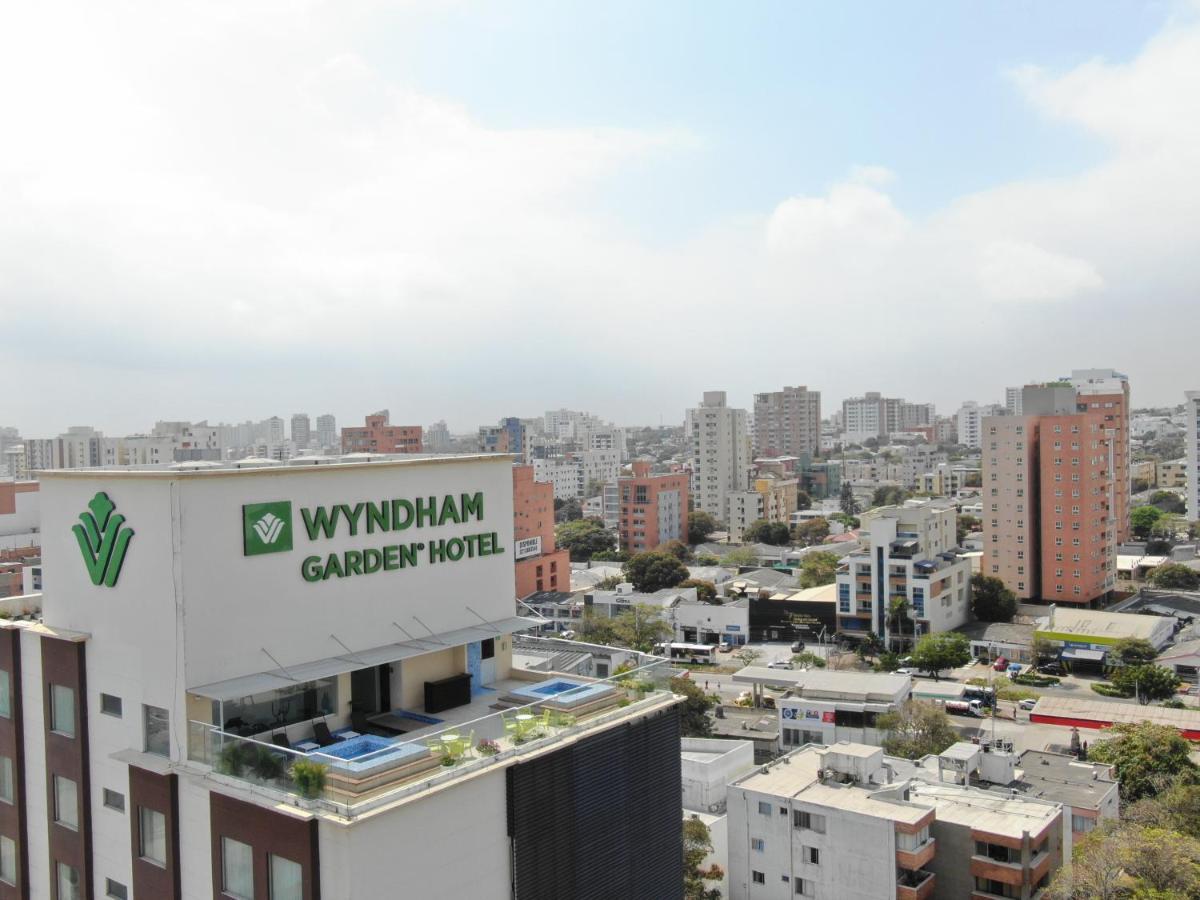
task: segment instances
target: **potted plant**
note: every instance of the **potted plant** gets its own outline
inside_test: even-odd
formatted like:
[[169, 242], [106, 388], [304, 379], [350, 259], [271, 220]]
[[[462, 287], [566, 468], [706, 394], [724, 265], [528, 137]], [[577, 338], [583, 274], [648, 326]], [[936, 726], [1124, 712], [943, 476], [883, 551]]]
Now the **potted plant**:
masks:
[[476, 748], [479, 753], [485, 756], [494, 756], [501, 752], [501, 747], [497, 741], [490, 739], [481, 739]]
[[314, 799], [320, 795], [325, 786], [327, 767], [322, 764], [305, 760], [299, 760], [292, 766], [291, 775], [294, 784], [302, 796], [309, 799]]
[[225, 744], [220, 751], [217, 766], [219, 772], [236, 777], [242, 777], [247, 767], [254, 763], [254, 746], [246, 742], [235, 740]]
[[285, 761], [279, 753], [260, 746], [254, 746], [254, 757], [249, 766], [254, 776], [265, 781], [274, 781], [283, 775], [285, 770]]

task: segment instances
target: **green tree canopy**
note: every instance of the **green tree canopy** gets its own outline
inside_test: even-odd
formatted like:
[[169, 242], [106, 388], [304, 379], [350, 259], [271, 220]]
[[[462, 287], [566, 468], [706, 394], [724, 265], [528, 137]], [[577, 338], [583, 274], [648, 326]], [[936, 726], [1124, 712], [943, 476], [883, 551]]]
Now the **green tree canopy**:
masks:
[[971, 577], [972, 603], [972, 611], [976, 619], [987, 622], [1011, 622], [1017, 610], [1017, 599], [1015, 594], [1007, 588], [1001, 579], [980, 574]]
[[807, 510], [812, 507], [812, 496], [806, 491], [802, 489], [797, 491], [797, 504], [796, 509], [800, 511]]
[[836, 572], [839, 562], [839, 556], [835, 553], [824, 551], [817, 551], [803, 555], [800, 565], [800, 584], [802, 588], [809, 588], [833, 583], [836, 579]]
[[1147, 580], [1154, 587], [1167, 590], [1195, 590], [1200, 588], [1200, 573], [1181, 563], [1164, 563], [1151, 570], [1147, 576]]
[[790, 530], [787, 524], [759, 519], [748, 526], [744, 534], [744, 538], [747, 542], [762, 543], [774, 546], [786, 546], [791, 540]]
[[688, 542], [693, 545], [705, 542], [712, 533], [718, 530], [719, 524], [708, 512], [701, 510], [693, 510], [688, 515]]
[[563, 522], [557, 526], [555, 532], [556, 546], [569, 550], [571, 561], [582, 562], [587, 561], [597, 552], [612, 550], [617, 542], [615, 536], [604, 528], [603, 522], [599, 519], [589, 518]]
[[715, 886], [709, 887], [705, 882], [719, 882], [725, 875], [720, 866], [714, 863], [706, 868], [702, 868], [705, 859], [714, 849], [708, 827], [694, 814], [683, 821], [684, 885], [684, 900], [721, 900], [721, 890]]
[[577, 499], [573, 498], [562, 500], [556, 498], [554, 502], [555, 510], [555, 520], [560, 523], [582, 519], [582, 510], [581, 505]]
[[1113, 685], [1125, 691], [1134, 692], [1143, 700], [1158, 700], [1174, 697], [1181, 682], [1181, 678], [1170, 669], [1151, 664], [1127, 665], [1115, 670], [1110, 679]]
[[898, 506], [903, 504], [910, 496], [909, 492], [901, 487], [893, 485], [878, 487], [872, 494], [871, 507], [890, 506]]
[[1137, 506], [1130, 514], [1130, 523], [1134, 535], [1143, 540], [1148, 539], [1161, 518], [1165, 515], [1161, 510], [1154, 506]]
[[759, 564], [759, 558], [756, 552], [750, 547], [737, 547], [724, 554], [721, 559], [721, 564], [728, 566], [754, 566]]
[[693, 555], [691, 547], [676, 538], [658, 546], [655, 550], [668, 553], [685, 563], [692, 561]]
[[1153, 492], [1148, 500], [1149, 504], [1157, 508], [1164, 513], [1168, 514], [1181, 515], [1186, 513], [1186, 505], [1182, 498], [1175, 492], [1161, 490]]
[[686, 737], [709, 737], [712, 731], [712, 724], [707, 714], [716, 704], [717, 699], [714, 695], [706, 694], [691, 677], [678, 676], [670, 679], [669, 683], [671, 692], [686, 698], [680, 709], [681, 736]]
[[596, 612], [593, 607], [588, 606], [584, 608], [582, 617], [578, 621], [575, 628], [577, 639], [585, 642], [610, 646], [617, 645], [618, 639], [614, 619]]
[[1110, 732], [1113, 736], [1107, 740], [1094, 742], [1089, 749], [1089, 760], [1113, 765], [1120, 783], [1121, 799], [1127, 804], [1155, 794], [1174, 783], [1195, 784], [1200, 771], [1190, 758], [1191, 746], [1174, 727], [1142, 722], [1137, 724], [1119, 723], [1112, 726]]
[[854, 530], [861, 527], [861, 523], [858, 517], [852, 514], [847, 514], [843, 512], [838, 512], [827, 516], [828, 520], [839, 522], [848, 530]]
[[655, 645], [664, 641], [673, 635], [673, 627], [661, 618], [661, 610], [648, 604], [635, 604], [630, 608], [623, 611], [613, 621], [613, 627], [616, 637], [616, 644], [638, 650], [645, 653], [652, 652]]
[[707, 553], [697, 554], [695, 558], [695, 564], [699, 566], [717, 566], [721, 564], [721, 559], [713, 554]]
[[1123, 665], [1129, 665], [1152, 662], [1156, 657], [1157, 651], [1149, 640], [1142, 638], [1126, 637], [1117, 640], [1111, 646], [1109, 653], [1112, 658]]
[[711, 581], [689, 578], [679, 583], [676, 587], [683, 588], [695, 588], [697, 592], [697, 599], [703, 602], [713, 604], [718, 603], [716, 587]]
[[912, 655], [914, 666], [936, 677], [940, 671], [965, 665], [971, 658], [969, 642], [966, 636], [958, 632], [938, 632], [925, 635], [920, 638]]
[[822, 517], [818, 517], [802, 521], [793, 527], [792, 532], [795, 541], [805, 546], [810, 546], [821, 543], [829, 535], [831, 530], [828, 520]]
[[968, 514], [960, 514], [957, 516], [956, 529], [956, 541], [959, 545], [963, 544], [968, 534], [972, 532], [980, 530], [982, 523], [978, 517]]
[[1047, 891], [1047, 900], [1183, 900], [1200, 896], [1200, 841], [1180, 831], [1142, 825], [1138, 823], [1106, 819], [1076, 844], [1070, 867], [1060, 869]]
[[685, 565], [677, 558], [669, 553], [658, 551], [648, 551], [633, 556], [623, 567], [627, 578], [639, 592], [650, 593], [665, 588], [673, 587], [688, 578], [688, 571]]
[[855, 516], [860, 510], [849, 481], [843, 481], [841, 487], [839, 502], [841, 512], [849, 516]]
[[763, 651], [747, 646], [742, 647], [735, 651], [734, 656], [741, 662], [743, 666], [752, 666], [763, 656]]
[[629, 560], [632, 556], [627, 550], [601, 550], [591, 555], [591, 562], [619, 562], [623, 563]]
[[887, 754], [912, 759], [916, 759], [929, 754], [939, 754], [959, 739], [947, 714], [940, 708], [930, 704], [909, 700], [897, 711], [880, 715], [877, 719], [877, 727], [887, 733], [882, 745]]

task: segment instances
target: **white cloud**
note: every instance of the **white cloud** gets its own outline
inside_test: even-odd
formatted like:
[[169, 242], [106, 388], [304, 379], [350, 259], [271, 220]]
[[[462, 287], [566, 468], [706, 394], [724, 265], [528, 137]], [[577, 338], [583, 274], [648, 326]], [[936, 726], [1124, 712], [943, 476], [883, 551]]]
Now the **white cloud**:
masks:
[[993, 241], [983, 248], [979, 274], [981, 286], [986, 296], [998, 301], [1038, 301], [1057, 300], [1071, 297], [1082, 292], [1099, 289], [1103, 284], [1101, 277], [1088, 262], [1051, 253], [1033, 244], [1013, 241]]

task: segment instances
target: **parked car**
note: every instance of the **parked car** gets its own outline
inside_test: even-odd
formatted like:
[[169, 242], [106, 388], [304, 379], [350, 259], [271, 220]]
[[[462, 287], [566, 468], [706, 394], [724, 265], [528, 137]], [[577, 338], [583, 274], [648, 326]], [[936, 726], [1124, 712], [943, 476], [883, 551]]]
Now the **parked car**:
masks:
[[1065, 671], [1060, 662], [1048, 662], [1037, 667], [1037, 671], [1043, 674], [1058, 676], [1064, 675]]
[[794, 667], [790, 660], [774, 660], [769, 662], [767, 667], [773, 669], [781, 669], [792, 670]]
[[913, 656], [905, 656], [898, 661], [900, 666], [907, 667], [911, 667], [914, 663]]
[[895, 674], [901, 675], [914, 676], [917, 674], [917, 670], [912, 668], [906, 667], [902, 667], [895, 670]]
[[796, 640], [791, 646], [791, 652], [795, 653], [799, 653], [805, 650], [805, 642], [801, 640]]
[[727, 642], [722, 642], [718, 648], [718, 653], [730, 653], [733, 649], [731, 644]]
[[1002, 656], [996, 659], [993, 665], [993, 669], [996, 671], [1005, 671], [1008, 665], [1008, 660]]
[[1026, 710], [1031, 710], [1037, 705], [1037, 698], [1026, 698], [1019, 701], [1018, 704], [1019, 708]]

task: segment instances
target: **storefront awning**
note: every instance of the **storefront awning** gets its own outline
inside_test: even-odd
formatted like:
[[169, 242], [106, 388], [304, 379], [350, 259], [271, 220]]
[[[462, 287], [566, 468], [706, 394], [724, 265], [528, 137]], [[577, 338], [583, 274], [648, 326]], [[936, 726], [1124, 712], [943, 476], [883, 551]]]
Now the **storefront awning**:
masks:
[[1061, 658], [1070, 661], [1078, 661], [1103, 663], [1107, 655], [1107, 651], [1081, 648], [1067, 648], [1062, 651]]
[[[529, 629], [548, 624], [548, 620], [525, 616], [514, 617], [420, 638], [388, 644], [360, 651], [350, 648], [353, 652], [318, 660], [293, 664], [283, 657], [279, 648], [263, 648], [278, 658], [281, 665], [265, 671], [187, 689], [189, 693], [220, 701], [225, 701], [268, 692], [350, 672]], [[264, 660], [269, 661], [264, 652]]]

